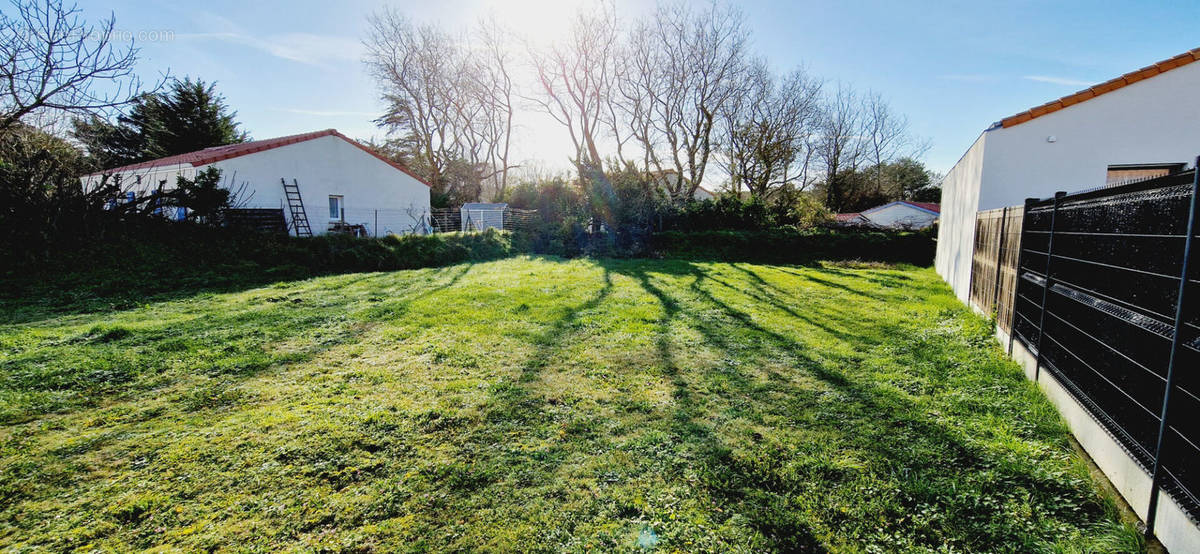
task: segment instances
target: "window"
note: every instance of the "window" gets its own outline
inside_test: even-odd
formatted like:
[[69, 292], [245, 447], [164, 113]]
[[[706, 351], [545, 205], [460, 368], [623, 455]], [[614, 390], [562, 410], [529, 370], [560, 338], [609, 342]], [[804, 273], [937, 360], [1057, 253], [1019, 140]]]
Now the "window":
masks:
[[1173, 174], [1183, 170], [1187, 165], [1183, 163], [1161, 163], [1159, 164], [1134, 164], [1112, 165], [1108, 166], [1107, 172], [1106, 185], [1115, 185]]
[[332, 220], [342, 220], [344, 213], [344, 201], [343, 196], [337, 195], [331, 195], [329, 198], [329, 218]]

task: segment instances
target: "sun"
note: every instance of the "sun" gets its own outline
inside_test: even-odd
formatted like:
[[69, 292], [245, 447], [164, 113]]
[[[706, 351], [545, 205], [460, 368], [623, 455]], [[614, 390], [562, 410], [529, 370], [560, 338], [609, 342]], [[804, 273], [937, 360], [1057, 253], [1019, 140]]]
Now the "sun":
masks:
[[484, 2], [485, 9], [484, 13], [494, 14], [497, 20], [519, 36], [534, 42], [554, 41], [566, 35], [575, 16], [581, 10], [600, 4], [591, 0], [489, 0]]

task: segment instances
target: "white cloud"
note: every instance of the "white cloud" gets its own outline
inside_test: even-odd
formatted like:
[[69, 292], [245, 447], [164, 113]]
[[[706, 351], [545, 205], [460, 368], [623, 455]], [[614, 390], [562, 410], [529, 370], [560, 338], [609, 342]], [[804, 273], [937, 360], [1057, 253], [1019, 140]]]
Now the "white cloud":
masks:
[[1036, 75], [1028, 75], [1021, 78], [1031, 81], [1048, 83], [1066, 86], [1083, 87], [1087, 87], [1095, 84], [1094, 82], [1060, 77]]
[[358, 39], [349, 37], [308, 33], [281, 33], [260, 35], [249, 32], [227, 18], [212, 13], [203, 13], [198, 16], [206, 28], [215, 29], [209, 32], [187, 33], [179, 33], [175, 38], [183, 40], [211, 40], [246, 46], [265, 52], [278, 58], [314, 66], [328, 68], [340, 63], [356, 62], [362, 59], [363, 53], [362, 45]]

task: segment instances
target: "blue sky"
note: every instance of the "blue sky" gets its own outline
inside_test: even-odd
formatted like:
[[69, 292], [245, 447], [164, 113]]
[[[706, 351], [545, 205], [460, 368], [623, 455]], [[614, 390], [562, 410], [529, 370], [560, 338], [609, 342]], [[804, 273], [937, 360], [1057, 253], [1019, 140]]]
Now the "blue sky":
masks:
[[[754, 49], [781, 71], [800, 65], [832, 84], [840, 81], [879, 92], [911, 120], [912, 131], [932, 142], [924, 161], [936, 171], [947, 171], [984, 128], [1001, 118], [1171, 56], [1200, 45], [1200, 2], [918, 2], [882, 1], [798, 2], [760, 0], [740, 2], [753, 31]], [[182, 6], [160, 1], [125, 0], [88, 3], [83, 10], [94, 19], [114, 12], [118, 29], [144, 37], [139, 71], [149, 80], [165, 71], [215, 81], [252, 137], [263, 138], [332, 127], [357, 138], [383, 135], [370, 121], [382, 110], [375, 84], [362, 68], [360, 40], [366, 35], [366, 15], [386, 4], [382, 1], [211, 1]], [[489, 11], [534, 40], [550, 36], [583, 0], [441, 0], [389, 2], [416, 19], [464, 30]], [[542, 160], [548, 167], [566, 167], [566, 135], [543, 117], [529, 113], [520, 123], [517, 157]], [[631, 20], [653, 9], [652, 1], [616, 0], [618, 15]]]

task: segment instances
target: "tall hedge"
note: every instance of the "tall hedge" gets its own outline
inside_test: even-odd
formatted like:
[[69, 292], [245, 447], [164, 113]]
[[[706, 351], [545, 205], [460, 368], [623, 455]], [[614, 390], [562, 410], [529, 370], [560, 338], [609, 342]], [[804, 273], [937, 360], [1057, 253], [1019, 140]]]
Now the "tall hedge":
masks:
[[655, 255], [709, 260], [796, 264], [822, 260], [857, 260], [932, 265], [936, 245], [930, 231], [908, 232], [866, 231], [834, 229], [794, 230], [785, 228], [765, 231], [731, 231], [663, 232], [654, 234], [649, 248]]

